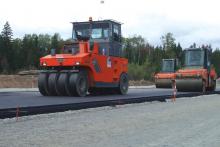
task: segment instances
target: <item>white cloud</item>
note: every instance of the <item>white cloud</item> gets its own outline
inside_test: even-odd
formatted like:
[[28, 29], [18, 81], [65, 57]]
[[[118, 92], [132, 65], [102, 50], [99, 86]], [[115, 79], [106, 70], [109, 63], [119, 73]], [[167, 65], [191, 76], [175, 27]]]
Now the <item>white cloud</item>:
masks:
[[95, 20], [102, 18], [109, 19], [114, 19], [124, 23], [123, 26], [123, 32], [124, 36], [130, 36], [134, 34], [139, 34], [143, 36], [151, 43], [155, 45], [160, 43], [160, 36], [168, 32], [172, 32], [177, 41], [182, 43], [184, 47], [188, 47], [191, 43], [196, 42], [200, 44], [205, 43], [212, 43], [214, 47], [220, 46], [218, 34], [220, 33], [220, 17], [219, 0], [128, 0], [105, 0], [104, 4], [100, 4], [100, 0], [18, 0], [0, 1], [0, 26], [3, 26], [7, 19], [10, 23], [14, 32], [15, 37], [22, 36], [26, 33], [48, 33], [52, 34], [56, 32], [60, 33], [62, 37], [67, 38], [71, 36], [71, 24], [68, 22], [77, 21], [82, 21], [87, 20], [90, 15]]

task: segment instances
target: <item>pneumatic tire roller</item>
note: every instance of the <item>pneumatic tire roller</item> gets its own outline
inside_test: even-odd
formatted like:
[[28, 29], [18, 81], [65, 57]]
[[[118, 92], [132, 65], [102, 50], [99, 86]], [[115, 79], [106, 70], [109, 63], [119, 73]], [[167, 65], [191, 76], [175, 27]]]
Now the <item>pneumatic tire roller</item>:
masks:
[[122, 57], [121, 30], [121, 24], [115, 21], [109, 20], [98, 21], [94, 21], [93, 22], [91, 18], [88, 22], [79, 22], [73, 23], [73, 31], [72, 38], [71, 42], [66, 43], [63, 48], [61, 54], [56, 54], [55, 50], [51, 50], [51, 54], [41, 58], [40, 61], [41, 71], [39, 75], [38, 84], [39, 90], [42, 95], [47, 96], [85, 96], [89, 93], [94, 95], [105, 94], [126, 94], [128, 90], [128, 77], [127, 73], [128, 69], [128, 60]]

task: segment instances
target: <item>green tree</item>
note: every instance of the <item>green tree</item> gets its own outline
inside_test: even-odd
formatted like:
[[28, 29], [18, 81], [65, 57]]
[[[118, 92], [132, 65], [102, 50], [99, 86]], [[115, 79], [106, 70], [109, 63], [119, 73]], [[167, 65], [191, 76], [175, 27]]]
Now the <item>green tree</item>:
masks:
[[161, 37], [161, 40], [163, 45], [163, 49], [166, 50], [172, 50], [175, 45], [176, 45], [175, 42], [175, 38], [174, 38], [172, 33], [169, 33], [165, 34], [165, 35]]
[[1, 64], [0, 62], [3, 72], [10, 72], [10, 69], [13, 69], [14, 64], [13, 66], [12, 62], [14, 55], [12, 48], [12, 37], [13, 35], [12, 30], [9, 24], [9, 22], [6, 22], [1, 33], [2, 42], [1, 55], [2, 56], [1, 59]]
[[52, 49], [56, 49], [56, 52], [59, 53], [61, 52], [61, 48], [62, 48], [64, 43], [59, 34], [60, 33], [55, 33], [51, 38], [51, 47]]
[[157, 72], [161, 70], [161, 67], [162, 59], [166, 58], [165, 55], [165, 51], [161, 49], [163, 48], [159, 46], [155, 48], [152, 55], [151, 55], [150, 59], [151, 67], [154, 68], [154, 71]]
[[161, 41], [162, 41], [163, 48], [166, 52], [166, 58], [176, 58], [176, 54], [175, 51], [176, 47], [175, 38], [174, 38], [172, 33], [169, 33], [165, 34], [165, 35], [161, 37]]
[[11, 41], [12, 39], [13, 34], [12, 30], [8, 21], [5, 23], [5, 24], [3, 29], [1, 33], [2, 38], [7, 39], [5, 40]]
[[23, 67], [23, 63], [22, 58], [21, 59], [23, 53], [22, 52], [22, 40], [18, 38], [17, 38], [13, 40], [13, 44], [12, 45], [14, 57], [13, 56], [12, 64], [14, 65], [14, 69], [13, 67], [12, 71], [15, 72]]
[[1, 66], [3, 55], [3, 49], [4, 51], [3, 44], [3, 40], [1, 34], [0, 37], [0, 74], [3, 70], [2, 65]]
[[182, 52], [182, 48], [179, 42], [177, 46], [175, 49], [175, 53], [177, 58], [181, 58]]
[[182, 65], [184, 61], [183, 50], [179, 42], [175, 50], [175, 56], [179, 61], [179, 65], [181, 66]]
[[220, 75], [220, 59], [219, 61], [220, 57], [220, 51], [218, 47], [212, 54], [211, 61], [211, 62], [214, 66], [218, 75], [219, 77]]
[[197, 44], [195, 42], [191, 45], [190, 46], [189, 48], [197, 48]]
[[39, 52], [40, 55], [38, 56], [42, 56], [45, 55], [49, 53], [49, 49], [51, 48], [51, 36], [47, 34], [40, 34], [38, 37]]
[[134, 36], [130, 38], [124, 38], [123, 45], [123, 49], [125, 57], [128, 58], [130, 64], [131, 63], [132, 63], [140, 65], [144, 64], [147, 58], [147, 57], [150, 53], [153, 48], [143, 37], [139, 35], [140, 36]]
[[59, 47], [59, 43], [60, 37], [58, 33], [55, 33], [51, 38], [51, 48], [57, 49]]
[[34, 68], [38, 67], [39, 63], [38, 64], [40, 56], [38, 41], [39, 43], [38, 38], [39, 37], [35, 34], [29, 35], [31, 34], [26, 34], [23, 39], [22, 42], [22, 60], [24, 64], [24, 68]]

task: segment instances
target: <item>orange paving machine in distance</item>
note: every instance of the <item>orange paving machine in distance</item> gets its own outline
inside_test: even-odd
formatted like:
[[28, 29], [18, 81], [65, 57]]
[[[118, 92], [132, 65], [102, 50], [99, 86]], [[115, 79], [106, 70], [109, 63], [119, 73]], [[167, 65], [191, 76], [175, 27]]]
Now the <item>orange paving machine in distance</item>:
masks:
[[64, 45], [63, 49], [61, 54], [56, 54], [54, 49], [51, 50], [51, 54], [44, 57], [40, 58], [40, 65], [42, 69], [39, 75], [38, 82], [38, 87], [41, 94], [45, 96], [86, 96], [88, 92], [92, 94], [103, 93], [113, 93], [126, 94], [128, 90], [128, 77], [127, 73], [128, 69], [128, 60], [122, 57], [122, 48], [121, 25], [120, 23], [112, 20], [92, 21], [91, 17], [90, 20], [86, 22], [73, 22], [72, 37], [72, 41]]
[[217, 75], [215, 70], [213, 66], [211, 65], [210, 61], [211, 53], [211, 49], [209, 48], [203, 47], [201, 48], [193, 48], [187, 49], [184, 51], [185, 59], [184, 65], [182, 69], [178, 70], [176, 73], [176, 86], [178, 91], [199, 91], [203, 92], [210, 91], [214, 91], [216, 88], [216, 81]]

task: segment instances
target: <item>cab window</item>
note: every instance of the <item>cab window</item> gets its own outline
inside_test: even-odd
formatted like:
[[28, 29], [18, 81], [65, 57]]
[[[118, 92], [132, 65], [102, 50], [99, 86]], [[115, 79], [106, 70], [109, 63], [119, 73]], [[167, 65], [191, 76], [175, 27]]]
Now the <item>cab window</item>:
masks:
[[109, 37], [109, 33], [108, 29], [104, 29], [103, 32], [103, 36], [104, 38], [108, 38]]
[[96, 39], [102, 38], [102, 29], [100, 28], [96, 28], [98, 29], [92, 29], [92, 31], [91, 38]]
[[117, 25], [113, 25], [113, 33], [114, 41], [119, 41], [119, 26]]

